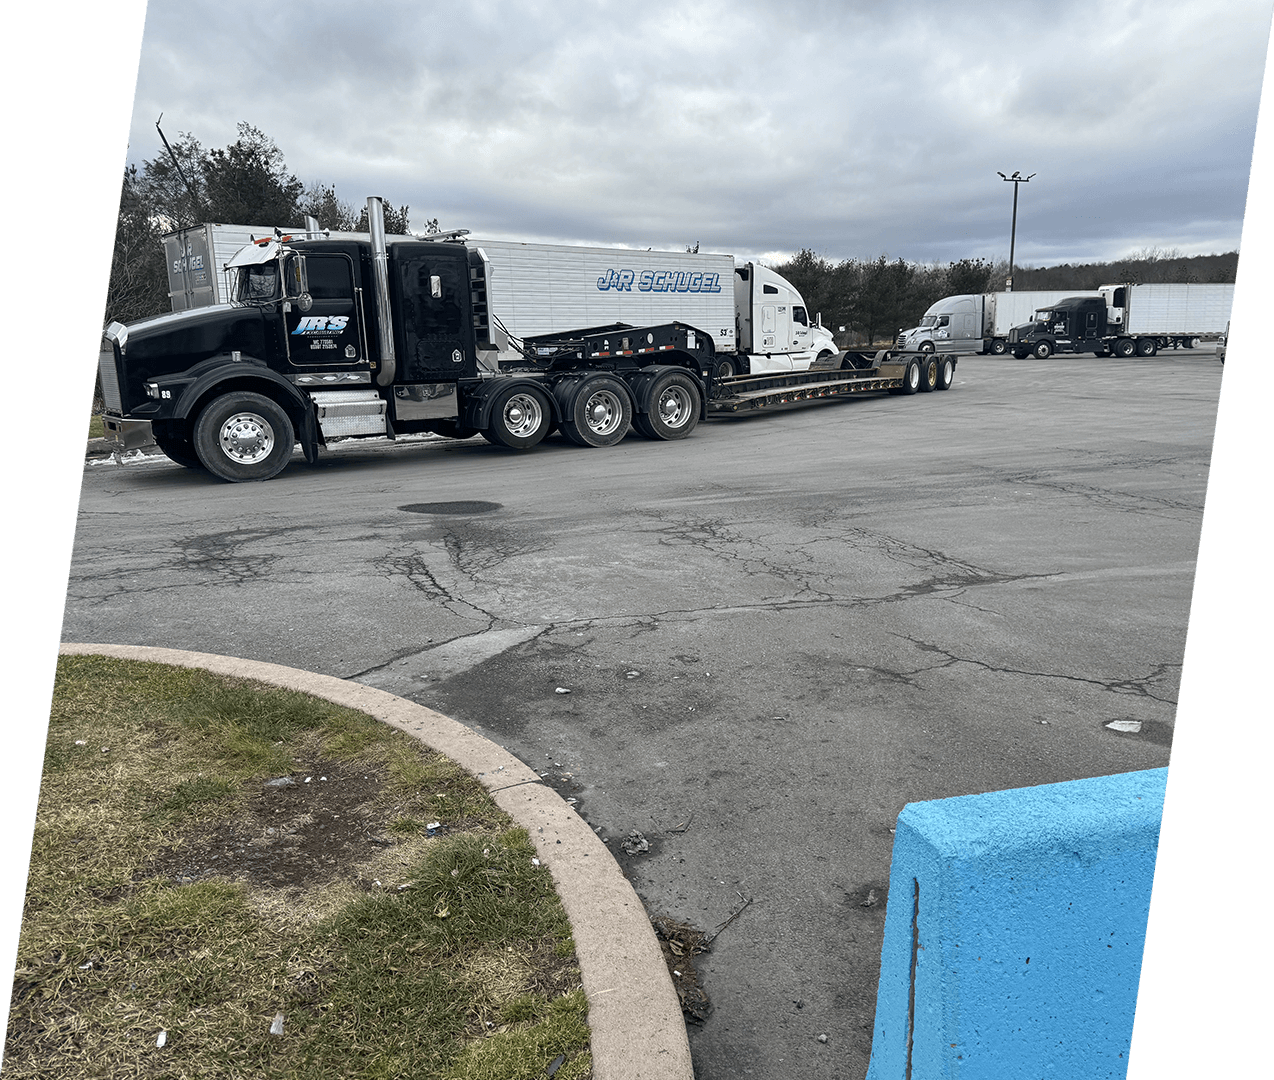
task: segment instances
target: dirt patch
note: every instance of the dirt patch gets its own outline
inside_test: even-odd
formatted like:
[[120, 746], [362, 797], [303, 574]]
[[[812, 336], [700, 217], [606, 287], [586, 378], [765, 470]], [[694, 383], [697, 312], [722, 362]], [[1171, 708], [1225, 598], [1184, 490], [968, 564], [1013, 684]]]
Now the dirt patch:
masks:
[[299, 764], [291, 774], [248, 789], [246, 803], [239, 813], [208, 828], [190, 831], [143, 870], [142, 877], [165, 876], [184, 884], [219, 875], [249, 880], [252, 884], [275, 887], [311, 887], [334, 879], [342, 867], [365, 858], [370, 846], [386, 846], [392, 841], [383, 834], [384, 814], [374, 812], [383, 788], [383, 780], [365, 770], [330, 761], [316, 760]]

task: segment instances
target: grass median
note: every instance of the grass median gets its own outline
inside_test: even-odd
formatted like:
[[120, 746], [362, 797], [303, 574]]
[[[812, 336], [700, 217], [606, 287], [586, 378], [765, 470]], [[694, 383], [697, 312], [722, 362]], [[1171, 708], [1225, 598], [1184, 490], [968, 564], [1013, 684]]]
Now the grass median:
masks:
[[567, 918], [525, 831], [514, 827], [474, 779], [449, 760], [363, 714], [308, 696], [190, 669], [88, 656], [61, 658], [55, 690], [4, 1061], [4, 1077], [436, 1077], [448, 1080], [583, 1080], [591, 1076], [586, 1009]]

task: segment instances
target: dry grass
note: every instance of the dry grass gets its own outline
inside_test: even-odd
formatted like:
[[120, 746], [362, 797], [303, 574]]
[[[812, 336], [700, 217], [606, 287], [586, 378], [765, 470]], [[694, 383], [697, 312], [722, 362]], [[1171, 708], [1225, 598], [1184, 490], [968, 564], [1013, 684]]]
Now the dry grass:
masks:
[[[525, 832], [512, 826], [476, 782], [451, 762], [368, 717], [313, 698], [195, 671], [98, 657], [70, 657], [59, 664], [4, 1066], [6, 1077], [437, 1077], [449, 1080], [515, 1080], [543, 1076], [560, 1055], [555, 1080], [591, 1077], [586, 1008], [566, 918]], [[266, 781], [286, 776], [296, 782], [271, 788]]]

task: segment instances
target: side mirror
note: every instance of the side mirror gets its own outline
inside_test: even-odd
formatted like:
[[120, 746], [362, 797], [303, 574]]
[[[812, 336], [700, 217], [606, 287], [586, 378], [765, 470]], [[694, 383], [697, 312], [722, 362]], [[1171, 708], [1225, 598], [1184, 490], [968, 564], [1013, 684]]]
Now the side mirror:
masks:
[[296, 299], [297, 306], [301, 312], [307, 312], [313, 307], [313, 301], [309, 292], [302, 292]]
[[[313, 303], [309, 295], [306, 256], [297, 254], [291, 257], [286, 264], [284, 299], [296, 299], [299, 305], [303, 300]], [[307, 305], [301, 310], [309, 310]]]

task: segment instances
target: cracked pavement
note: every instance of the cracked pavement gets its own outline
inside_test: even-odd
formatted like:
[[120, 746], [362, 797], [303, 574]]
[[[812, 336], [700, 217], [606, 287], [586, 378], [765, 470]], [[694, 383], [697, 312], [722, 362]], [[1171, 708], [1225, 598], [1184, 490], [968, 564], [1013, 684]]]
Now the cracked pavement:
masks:
[[[365, 682], [413, 699], [480, 730], [543, 773], [609, 841], [649, 910], [713, 932], [747, 896], [754, 901], [697, 962], [713, 1012], [690, 1036], [698, 1080], [756, 1077], [862, 1078], [869, 1054], [894, 818], [911, 801], [1161, 766], [1168, 756], [1221, 370], [1208, 349], [1144, 359], [962, 360], [950, 393], [842, 401], [706, 423], [687, 441], [661, 444], [630, 437], [612, 450], [583, 451], [556, 438], [521, 456], [474, 441], [344, 444], [264, 485], [223, 485], [164, 461], [86, 467], [63, 634], [64, 640], [159, 645], [266, 660]], [[635, 829], [651, 843], [649, 853], [626, 856], [618, 842]], [[1116, 734], [1103, 726], [1116, 719], [1141, 721], [1142, 735]]]

